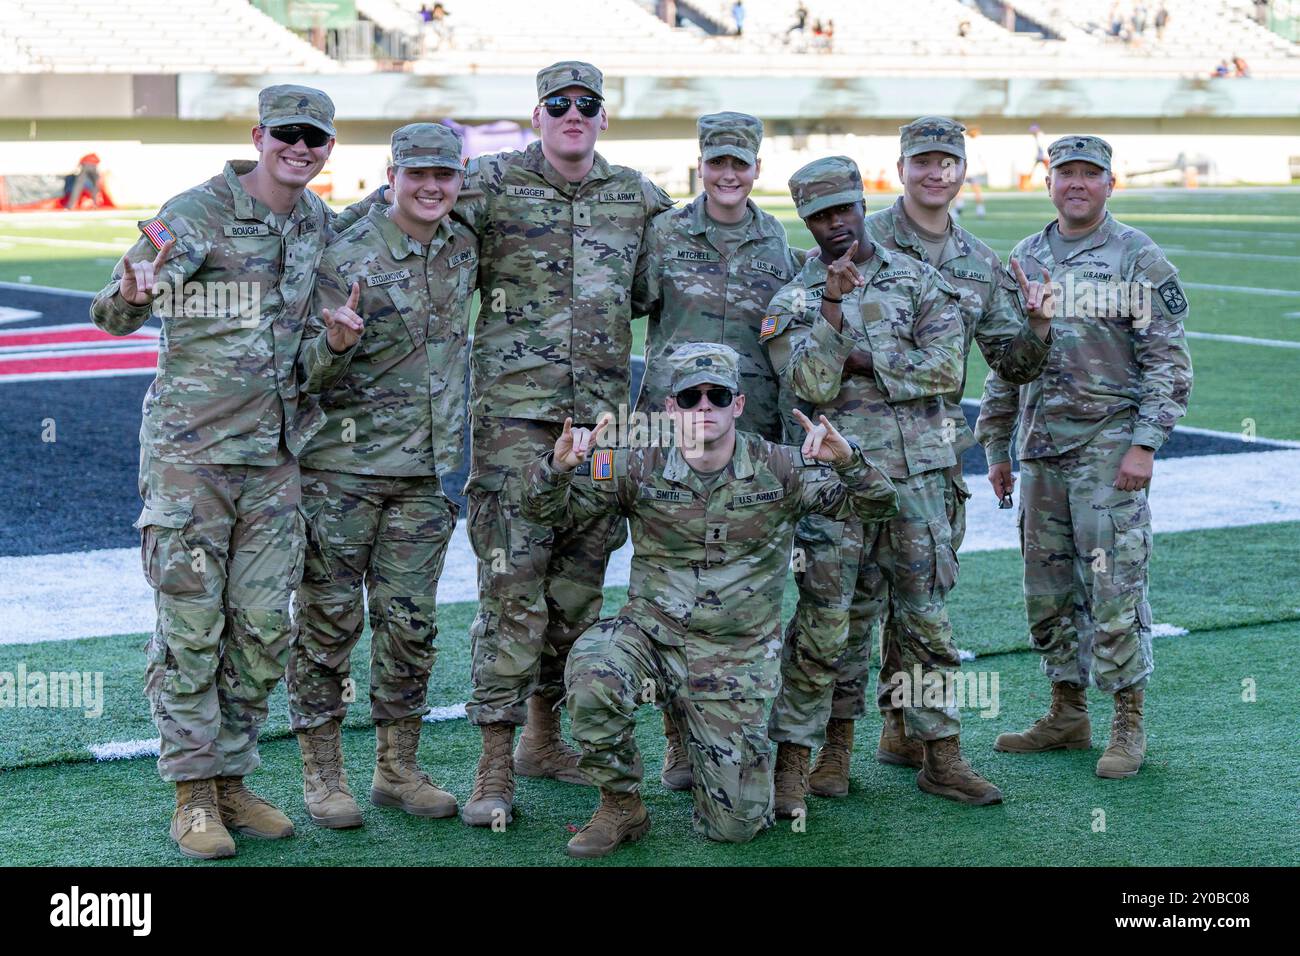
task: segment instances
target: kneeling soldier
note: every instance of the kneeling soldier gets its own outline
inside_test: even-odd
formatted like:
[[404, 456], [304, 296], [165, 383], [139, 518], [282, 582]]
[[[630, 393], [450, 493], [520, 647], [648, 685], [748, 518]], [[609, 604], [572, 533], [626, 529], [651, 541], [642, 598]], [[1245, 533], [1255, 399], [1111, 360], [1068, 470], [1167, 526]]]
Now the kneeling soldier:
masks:
[[597, 623], [577, 640], [569, 657], [565, 680], [573, 737], [583, 748], [579, 768], [600, 791], [600, 805], [589, 823], [567, 844], [570, 856], [599, 857], [646, 834], [651, 823], [639, 793], [643, 768], [634, 738], [634, 714], [639, 704], [662, 700], [685, 733], [692, 767], [695, 829], [716, 841], [745, 842], [773, 821], [773, 786], [764, 711], [777, 686], [781, 601], [796, 521], [808, 513], [876, 522], [897, 512], [893, 484], [823, 418], [819, 426], [798, 415], [808, 434], [801, 451], [735, 430], [745, 399], [738, 392], [738, 354], [727, 345], [689, 342], [673, 352], [670, 409], [685, 440], [670, 448], [596, 449], [605, 424], [591, 431], [566, 424], [552, 455], [531, 465], [523, 506], [541, 522], [558, 524], [613, 512], [629, 518], [634, 549], [628, 601], [617, 617]]
[[433, 785], [416, 760], [436, 635], [435, 594], [458, 509], [442, 491], [440, 476], [454, 472], [462, 462], [469, 302], [476, 284], [477, 242], [472, 231], [447, 215], [455, 204], [463, 180], [460, 139], [449, 127], [421, 122], [394, 132], [389, 178], [395, 204], [371, 209], [367, 217], [333, 241], [325, 251], [300, 361], [307, 390], [319, 393], [328, 421], [301, 455], [304, 509], [308, 522], [308, 548], [298, 601], [301, 627], [292, 649], [288, 675], [291, 719], [303, 756], [305, 801], [314, 822], [332, 828], [360, 826], [362, 818], [343, 771], [340, 730], [351, 688], [349, 657], [364, 627], [362, 584], [366, 587], [372, 631], [370, 702], [377, 733], [377, 759], [370, 801], [421, 816], [446, 817], [456, 814], [456, 798]]

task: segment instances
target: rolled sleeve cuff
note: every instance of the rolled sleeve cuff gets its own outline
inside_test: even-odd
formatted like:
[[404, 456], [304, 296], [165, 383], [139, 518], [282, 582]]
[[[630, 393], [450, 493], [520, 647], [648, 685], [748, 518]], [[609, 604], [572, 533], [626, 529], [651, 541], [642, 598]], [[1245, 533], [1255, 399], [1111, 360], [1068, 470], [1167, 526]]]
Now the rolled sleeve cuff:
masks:
[[1167, 437], [1164, 430], [1155, 425], [1148, 423], [1139, 422], [1134, 429], [1132, 440], [1132, 444], [1145, 446], [1157, 451], [1162, 447]]
[[1010, 461], [1010, 441], [1006, 439], [1000, 439], [985, 443], [984, 449], [988, 465], [999, 464]]
[[855, 340], [841, 331], [837, 331], [819, 311], [816, 321], [813, 326], [811, 340], [817, 347], [819, 354], [833, 358], [836, 365], [842, 370], [844, 362], [856, 346]]

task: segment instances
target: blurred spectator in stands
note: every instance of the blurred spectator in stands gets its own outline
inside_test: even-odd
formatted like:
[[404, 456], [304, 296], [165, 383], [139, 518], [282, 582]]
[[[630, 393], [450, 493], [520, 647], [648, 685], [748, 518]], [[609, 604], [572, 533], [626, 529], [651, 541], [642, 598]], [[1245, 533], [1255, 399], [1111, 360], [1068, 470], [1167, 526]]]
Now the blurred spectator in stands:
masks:
[[432, 13], [427, 6], [422, 4], [419, 11], [419, 16], [422, 23], [429, 23], [432, 19]]
[[92, 205], [98, 205], [97, 198], [99, 190], [99, 168], [100, 158], [92, 152], [83, 156], [79, 161], [77, 172], [66, 177], [63, 204], [65, 209], [74, 210], [79, 203], [83, 193], [88, 193]]
[[[983, 197], [983, 188], [987, 186], [989, 181], [987, 164], [982, 147], [978, 142], [981, 132], [979, 126], [971, 126], [966, 131], [966, 161], [967, 171], [964, 184], [974, 193], [976, 207], [975, 216], [982, 219], [986, 213]], [[960, 192], [955, 207], [958, 213], [964, 204]]]
[[1156, 31], [1157, 41], [1163, 41], [1164, 32], [1168, 25], [1170, 17], [1167, 7], [1162, 3], [1157, 12], [1155, 17], [1154, 24]]
[[1109, 32], [1112, 37], [1120, 38], [1123, 32], [1124, 24], [1124, 18], [1121, 12], [1119, 3], [1115, 2], [1111, 8], [1109, 17], [1110, 23]]
[[1243, 58], [1235, 54], [1232, 60], [1234, 70], [1234, 78], [1249, 78], [1250, 74], [1249, 66]]
[[800, 2], [795, 12], [795, 23], [787, 30], [786, 37], [790, 34], [797, 31], [802, 35], [805, 29], [808, 16], [808, 10], [804, 4]]
[[1133, 19], [1133, 32], [1138, 38], [1143, 37], [1146, 28], [1148, 24], [1148, 11], [1144, 4], [1140, 3], [1134, 8]]
[[1262, 26], [1267, 27], [1269, 22], [1270, 0], [1254, 0], [1255, 20]]
[[1221, 60], [1216, 67], [1212, 75], [1213, 78], [1226, 78], [1231, 76], [1232, 70], [1231, 66], [1227, 60]]
[[745, 16], [745, 9], [742, 0], [736, 0], [731, 9], [731, 14], [735, 27], [735, 35], [738, 37], [743, 35], [743, 28]]
[[957, 33], [959, 38], [965, 38], [969, 37], [972, 27], [972, 23], [968, 20], [964, 19], [959, 22]]
[[824, 32], [824, 52], [829, 53], [833, 53], [834, 27], [834, 21], [828, 19], [825, 25]]
[[1038, 165], [1041, 164], [1046, 172], [1050, 172], [1046, 148], [1043, 141], [1041, 127], [1035, 123], [1028, 127], [1034, 141], [1035, 153], [1035, 159], [1030, 172], [1031, 176], [1035, 172]]

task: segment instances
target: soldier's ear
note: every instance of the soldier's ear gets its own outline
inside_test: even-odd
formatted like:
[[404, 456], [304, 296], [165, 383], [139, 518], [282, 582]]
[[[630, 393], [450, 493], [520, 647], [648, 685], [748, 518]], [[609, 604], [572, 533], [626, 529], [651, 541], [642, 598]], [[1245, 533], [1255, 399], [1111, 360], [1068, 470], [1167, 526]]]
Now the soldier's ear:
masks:
[[745, 396], [742, 392], [735, 396], [733, 403], [733, 419], [738, 419], [743, 412], [745, 404]]
[[904, 158], [900, 156], [896, 163], [898, 179], [900, 183], [904, 183], [904, 169], [905, 163]]
[[540, 130], [540, 116], [541, 106], [539, 105], [533, 109], [531, 124], [534, 129]]
[[387, 168], [387, 181], [389, 186], [395, 189], [396, 168], [390, 164]]
[[602, 105], [600, 112], [600, 123], [599, 127], [600, 131], [606, 131], [609, 127], [608, 115], [606, 110]]
[[262, 152], [265, 129], [260, 125], [252, 127], [251, 134], [252, 142], [256, 150], [260, 153]]

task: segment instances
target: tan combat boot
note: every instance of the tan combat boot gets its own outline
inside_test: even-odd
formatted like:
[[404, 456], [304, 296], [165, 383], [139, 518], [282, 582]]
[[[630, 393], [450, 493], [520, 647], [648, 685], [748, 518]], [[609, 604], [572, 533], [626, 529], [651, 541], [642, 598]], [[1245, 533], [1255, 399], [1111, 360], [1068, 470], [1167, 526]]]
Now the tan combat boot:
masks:
[[1146, 738], [1143, 721], [1144, 691], [1126, 687], [1115, 695], [1115, 708], [1109, 743], [1096, 768], [1096, 775], [1105, 778], [1122, 778], [1136, 776], [1143, 762], [1146, 749]]
[[693, 772], [682, 736], [668, 710], [664, 709], [663, 714], [664, 733], [666, 744], [663, 768], [661, 774], [661, 783], [665, 789], [672, 791], [689, 791], [693, 785]]
[[176, 782], [176, 807], [170, 824], [170, 836], [184, 856], [201, 859], [232, 857], [236, 852], [234, 841], [224, 825], [218, 805], [216, 783], [214, 779], [182, 781]]
[[809, 776], [808, 788], [811, 793], [823, 797], [837, 798], [847, 796], [849, 789], [849, 767], [854, 735], [854, 721], [832, 718], [827, 725], [824, 744], [820, 749]]
[[242, 777], [216, 777], [219, 808], [224, 822], [228, 827], [244, 834], [265, 839], [280, 839], [294, 835], [294, 825], [285, 814], [268, 801], [254, 793], [244, 785]]
[[420, 770], [417, 757], [422, 724], [421, 716], [412, 716], [388, 725], [376, 725], [377, 756], [370, 797], [372, 803], [378, 806], [396, 807], [415, 816], [442, 818], [454, 816], [458, 808], [456, 798], [432, 783], [427, 774]]
[[776, 764], [774, 770], [775, 816], [785, 819], [794, 818], [797, 814], [806, 816], [807, 808], [805, 803], [808, 786], [810, 748], [783, 742], [778, 744]]
[[961, 755], [959, 737], [955, 735], [947, 738], [924, 741], [923, 765], [917, 776], [917, 786], [924, 791], [963, 803], [974, 805], [987, 805], [1002, 802], [1002, 794], [999, 789], [977, 773]]
[[1029, 753], [1060, 749], [1087, 749], [1091, 748], [1090, 723], [1087, 708], [1086, 689], [1070, 683], [1054, 682], [1052, 686], [1052, 701], [1047, 714], [1023, 733], [1003, 733], [995, 740], [994, 749], [1001, 752]]
[[332, 720], [325, 724], [297, 734], [303, 765], [305, 803], [312, 821], [321, 827], [339, 829], [360, 827], [363, 822], [361, 811], [348, 786], [347, 775], [344, 768], [339, 720]]
[[511, 750], [514, 734], [514, 726], [507, 723], [481, 725], [482, 751], [477, 767], [474, 788], [470, 799], [461, 812], [462, 822], [472, 826], [491, 826], [499, 821], [503, 824], [511, 824], [515, 779]]
[[922, 765], [924, 750], [922, 743], [918, 740], [908, 736], [906, 732], [903, 711], [895, 709], [881, 711], [883, 720], [881, 735], [876, 754], [877, 762], [920, 769]]
[[559, 712], [539, 695], [535, 694], [529, 698], [527, 721], [513, 755], [515, 773], [524, 776], [556, 779], [561, 782], [587, 785], [588, 781], [578, 769], [579, 753], [562, 738]]
[[634, 842], [640, 839], [649, 831], [651, 824], [648, 812], [638, 792], [626, 793], [612, 791], [600, 788], [600, 805], [590, 820], [567, 844], [566, 851], [570, 856], [581, 858], [598, 858], [610, 854], [622, 844]]

